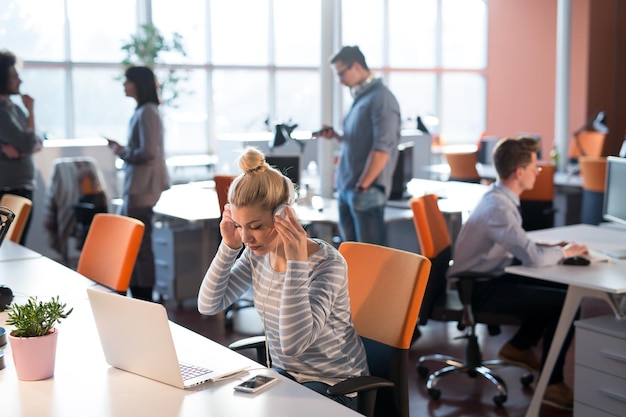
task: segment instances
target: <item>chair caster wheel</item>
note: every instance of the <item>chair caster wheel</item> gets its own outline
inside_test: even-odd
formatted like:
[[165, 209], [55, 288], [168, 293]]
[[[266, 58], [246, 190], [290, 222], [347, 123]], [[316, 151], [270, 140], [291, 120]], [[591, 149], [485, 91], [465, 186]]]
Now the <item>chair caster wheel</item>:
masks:
[[417, 371], [418, 375], [422, 378], [426, 378], [427, 377], [429, 373], [429, 369], [427, 367], [420, 365], [417, 366]]
[[493, 400], [496, 406], [501, 406], [506, 402], [508, 397], [505, 395], [500, 394], [493, 397]]
[[431, 398], [437, 400], [440, 398], [441, 394], [441, 390], [440, 390], [436, 388], [430, 388], [432, 389], [428, 389], [428, 393]]
[[534, 380], [534, 375], [531, 373], [529, 373], [524, 375], [519, 379], [524, 387], [528, 387]]

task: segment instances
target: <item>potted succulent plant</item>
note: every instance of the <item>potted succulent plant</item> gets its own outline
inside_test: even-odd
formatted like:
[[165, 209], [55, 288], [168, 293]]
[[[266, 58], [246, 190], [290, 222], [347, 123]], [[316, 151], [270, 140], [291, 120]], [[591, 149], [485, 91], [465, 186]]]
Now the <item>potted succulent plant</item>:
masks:
[[68, 317], [72, 313], [73, 307], [66, 311], [67, 305], [59, 301], [59, 296], [46, 302], [38, 301], [37, 297], [30, 297], [26, 304], [20, 305], [14, 303], [9, 306], [6, 324], [15, 327], [9, 334], [9, 341], [17, 375], [20, 380], [32, 381], [46, 379], [53, 375], [54, 371], [58, 333], [55, 324]]

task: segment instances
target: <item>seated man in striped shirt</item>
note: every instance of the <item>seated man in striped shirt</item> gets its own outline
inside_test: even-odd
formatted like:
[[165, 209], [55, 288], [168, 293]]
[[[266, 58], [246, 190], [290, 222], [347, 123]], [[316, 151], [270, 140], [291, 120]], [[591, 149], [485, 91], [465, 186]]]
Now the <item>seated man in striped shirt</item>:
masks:
[[[289, 204], [293, 204], [295, 191], [291, 181], [266, 163], [263, 155], [257, 148], [247, 148], [239, 159], [239, 165], [243, 172], [231, 184], [220, 227], [222, 238], [218, 251], [203, 280], [198, 297], [198, 309], [201, 314], [213, 315], [227, 308], [252, 287], [254, 303], [263, 323], [273, 367], [283, 374], [324, 395], [328, 387], [349, 377], [369, 374], [364, 347], [354, 328], [351, 318], [347, 281], [347, 267], [344, 259], [333, 246], [321, 240], [308, 238]], [[356, 410], [356, 397], [330, 396], [335, 400]], [[245, 248], [238, 259], [243, 244]]]

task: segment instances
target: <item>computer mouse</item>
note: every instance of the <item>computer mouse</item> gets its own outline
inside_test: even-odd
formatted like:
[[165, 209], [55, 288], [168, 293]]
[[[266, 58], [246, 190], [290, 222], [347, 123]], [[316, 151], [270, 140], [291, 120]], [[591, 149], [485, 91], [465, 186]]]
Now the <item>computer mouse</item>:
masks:
[[590, 260], [582, 256], [572, 256], [574, 257], [569, 257], [564, 259], [563, 262], [564, 265], [585, 266], [589, 265], [590, 264]]

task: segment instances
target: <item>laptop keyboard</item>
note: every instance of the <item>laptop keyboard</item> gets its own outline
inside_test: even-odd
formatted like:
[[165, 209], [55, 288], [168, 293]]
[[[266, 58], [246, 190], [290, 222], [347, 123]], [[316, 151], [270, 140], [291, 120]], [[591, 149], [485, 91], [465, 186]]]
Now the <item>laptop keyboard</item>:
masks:
[[213, 371], [199, 366], [183, 364], [179, 364], [180, 369], [183, 380], [188, 380], [199, 376], [208, 374]]

